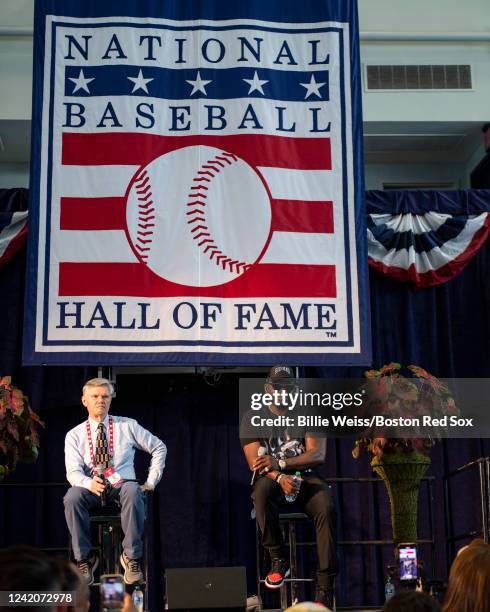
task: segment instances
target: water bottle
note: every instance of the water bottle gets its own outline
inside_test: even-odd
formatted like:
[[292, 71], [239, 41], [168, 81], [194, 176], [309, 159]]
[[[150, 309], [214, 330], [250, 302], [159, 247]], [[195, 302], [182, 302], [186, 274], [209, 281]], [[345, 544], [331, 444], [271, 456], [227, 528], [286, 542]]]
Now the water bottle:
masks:
[[392, 597], [394, 596], [395, 592], [395, 587], [391, 580], [390, 576], [388, 576], [388, 577], [385, 584], [385, 601], [387, 601]]
[[143, 612], [144, 608], [144, 596], [142, 591], [140, 587], [140, 585], [136, 585], [134, 591], [133, 589], [132, 597], [132, 601], [134, 609], [138, 612]]
[[293, 477], [293, 481], [295, 482], [296, 486], [296, 492], [290, 495], [285, 495], [285, 497], [286, 501], [290, 502], [294, 502], [298, 496], [302, 480], [301, 478], [301, 474], [298, 470]]

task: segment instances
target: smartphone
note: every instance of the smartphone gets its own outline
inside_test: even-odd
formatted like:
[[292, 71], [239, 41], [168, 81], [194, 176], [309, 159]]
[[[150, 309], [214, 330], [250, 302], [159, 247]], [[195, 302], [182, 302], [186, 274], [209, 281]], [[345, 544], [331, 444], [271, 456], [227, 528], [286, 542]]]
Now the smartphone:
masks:
[[124, 583], [123, 576], [119, 574], [107, 574], [100, 577], [100, 598], [102, 610], [122, 610], [124, 603], [125, 586]]
[[417, 549], [415, 544], [400, 544], [398, 547], [398, 556], [400, 572], [400, 581], [416, 581], [418, 578]]

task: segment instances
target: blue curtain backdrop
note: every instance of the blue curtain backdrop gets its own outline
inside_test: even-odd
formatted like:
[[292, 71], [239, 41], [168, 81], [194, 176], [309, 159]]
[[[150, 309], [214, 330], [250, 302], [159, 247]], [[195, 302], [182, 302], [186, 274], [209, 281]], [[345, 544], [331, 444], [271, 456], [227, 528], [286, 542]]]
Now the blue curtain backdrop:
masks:
[[[237, 376], [227, 375], [214, 387], [197, 375], [120, 376], [112, 413], [135, 417], [167, 443], [169, 452], [166, 473], [150, 503], [149, 535], [152, 583], [151, 610], [162, 610], [163, 567], [246, 565], [250, 594], [255, 593], [255, 527], [250, 517], [249, 476], [238, 440]], [[490, 377], [490, 249], [489, 240], [458, 277], [442, 285], [416, 292], [373, 271], [370, 276], [373, 352], [374, 367], [392, 361], [418, 364], [439, 376]], [[46, 422], [39, 459], [34, 465], [20, 465], [7, 483], [64, 483], [63, 441], [66, 431], [86, 417], [79, 401], [83, 381], [96, 373], [95, 368], [65, 367], [21, 367], [21, 358], [25, 249], [0, 270], [0, 298], [3, 329], [0, 338], [0, 375], [13, 375], [14, 383], [28, 394], [34, 407]], [[68, 538], [61, 505], [66, 485], [46, 487], [0, 486], [0, 546], [22, 542], [44, 547], [66, 547]], [[390, 527], [387, 497], [381, 484], [334, 484], [334, 493], [340, 515], [339, 540], [390, 538]], [[344, 545], [340, 548], [341, 570], [338, 601], [342, 605], [376, 604], [383, 600], [383, 567], [392, 560], [390, 547]], [[490, 440], [457, 440], [439, 444], [434, 450], [429, 474], [436, 477], [434, 488], [434, 515], [436, 546], [435, 572], [437, 577], [445, 578], [445, 558], [442, 474], [478, 457], [490, 454]], [[472, 473], [459, 480], [453, 508], [458, 530], [479, 529], [479, 486]], [[350, 442], [331, 441], [324, 471], [326, 477], [371, 476], [367, 459], [352, 460]], [[28, 196], [25, 190], [0, 190], [0, 211], [26, 210]], [[367, 192], [368, 206], [395, 206], [401, 197], [398, 193]], [[419, 537], [429, 537], [428, 496], [423, 488], [421, 497]], [[359, 374], [342, 368], [307, 369], [308, 375], [346, 375]], [[147, 465], [146, 455], [137, 459], [137, 472], [142, 479]], [[422, 546], [423, 559], [431, 566], [430, 546]], [[490, 192], [479, 192], [479, 197], [490, 204]], [[431, 202], [418, 202], [424, 211]], [[447, 194], [434, 194], [434, 198], [448, 198]], [[459, 198], [470, 197], [462, 191]], [[410, 197], [417, 201], [416, 191]]]

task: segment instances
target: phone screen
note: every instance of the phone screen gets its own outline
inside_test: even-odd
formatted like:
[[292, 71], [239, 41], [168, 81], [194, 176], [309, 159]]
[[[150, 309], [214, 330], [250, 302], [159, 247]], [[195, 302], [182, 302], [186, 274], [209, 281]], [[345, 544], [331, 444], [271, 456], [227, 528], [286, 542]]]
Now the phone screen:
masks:
[[416, 581], [418, 576], [417, 569], [417, 550], [415, 546], [411, 545], [400, 545], [398, 550], [399, 554], [400, 574], [400, 580], [405, 581]]
[[101, 595], [101, 606], [105, 609], [114, 610], [121, 609], [123, 606], [125, 589], [122, 575], [106, 575], [101, 577], [100, 587]]

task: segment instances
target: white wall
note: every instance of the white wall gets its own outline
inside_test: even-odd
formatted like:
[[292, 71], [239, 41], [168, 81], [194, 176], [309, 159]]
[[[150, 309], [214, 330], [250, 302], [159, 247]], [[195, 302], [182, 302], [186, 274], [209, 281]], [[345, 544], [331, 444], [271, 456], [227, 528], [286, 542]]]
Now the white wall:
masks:
[[0, 164], [0, 188], [17, 188], [22, 187], [29, 188], [29, 164], [22, 164]]
[[26, 38], [0, 38], [0, 119], [5, 120], [30, 119], [32, 103], [32, 39]]
[[370, 64], [468, 64], [472, 65], [473, 91], [365, 91], [365, 83], [363, 77], [363, 111], [364, 121], [479, 121], [483, 123], [489, 120], [490, 112], [489, 104], [490, 96], [490, 42], [486, 43], [456, 44], [437, 43], [433, 44], [399, 43], [368, 43], [361, 45], [361, 64]]
[[439, 32], [443, 33], [452, 32], [458, 33], [465, 32], [490, 32], [490, 0], [358, 0], [359, 18], [361, 31], [392, 32]]

